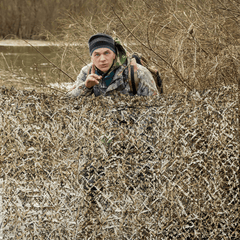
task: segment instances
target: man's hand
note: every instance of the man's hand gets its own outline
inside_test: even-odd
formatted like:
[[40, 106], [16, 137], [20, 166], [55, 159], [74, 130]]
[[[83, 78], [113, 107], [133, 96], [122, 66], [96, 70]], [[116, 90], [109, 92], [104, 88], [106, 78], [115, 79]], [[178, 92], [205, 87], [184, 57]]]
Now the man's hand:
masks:
[[95, 74], [95, 71], [94, 64], [92, 64], [91, 74], [89, 74], [86, 80], [85, 84], [87, 88], [90, 88], [94, 86], [95, 85], [99, 84], [99, 80], [103, 77], [101, 76], [97, 76], [99, 75]]

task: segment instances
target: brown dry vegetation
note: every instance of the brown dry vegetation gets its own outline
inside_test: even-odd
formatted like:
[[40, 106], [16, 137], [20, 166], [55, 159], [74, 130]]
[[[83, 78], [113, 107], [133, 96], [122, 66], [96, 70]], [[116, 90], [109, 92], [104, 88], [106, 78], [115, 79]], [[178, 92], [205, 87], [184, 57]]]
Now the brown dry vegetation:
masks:
[[[56, 63], [66, 72], [76, 77], [83, 65], [90, 60], [86, 42], [91, 35], [98, 32], [104, 32], [119, 37], [129, 52], [140, 52], [149, 57], [149, 64], [154, 65], [160, 70], [164, 83], [165, 94], [157, 97], [127, 96], [96, 97], [69, 99], [62, 94], [33, 92], [1, 88], [0, 100], [1, 106], [0, 111], [1, 161], [0, 176], [3, 180], [3, 232], [5, 239], [172, 239], [239, 239], [239, 125], [239, 101], [238, 96], [239, 72], [239, 33], [240, 3], [234, 0], [188, 1], [151, 0], [147, 1], [116, 1], [113, 9], [110, 1], [96, 6], [89, 6], [85, 17], [69, 12], [59, 22], [61, 34], [49, 35], [50, 40], [64, 41], [65, 45], [57, 53]], [[62, 73], [55, 81], [70, 81]]]
[[[77, 74], [85, 63], [90, 61], [86, 42], [92, 34], [99, 32], [104, 32], [119, 37], [127, 49], [130, 53], [137, 52], [142, 53], [149, 58], [150, 65], [154, 65], [160, 70], [164, 83], [164, 92], [169, 93], [176, 91], [199, 89], [203, 89], [238, 83], [240, 69], [239, 65], [240, 41], [240, 5], [238, 1], [231, 0], [223, 1], [215, 0], [207, 1], [171, 1], [165, 0], [159, 1], [152, 0], [148, 1], [132, 1], [128, 4], [124, 1], [119, 1], [113, 6], [105, 4], [97, 12], [86, 17], [75, 15], [70, 13], [66, 15], [65, 19], [61, 19], [61, 25], [62, 33], [56, 37], [63, 39], [66, 43], [64, 50], [64, 68], [69, 72]], [[80, 46], [70, 47], [71, 43], [81, 43]]]
[[166, 95], [159, 97], [133, 97], [122, 95], [118, 96], [69, 99], [58, 95], [15, 90], [1, 89], [0, 100], [0, 111], [1, 161], [0, 176], [3, 180], [3, 229], [4, 239], [159, 239], [239, 239], [239, 162], [237, 128], [238, 117], [237, 113], [238, 103], [236, 86], [231, 86], [199, 92], [195, 91], [185, 94]]
[[[82, 2], [75, 6], [74, 0], [69, 6], [62, 5], [57, 0], [55, 8], [61, 5], [58, 10], [60, 16], [52, 23], [58, 26], [58, 33], [52, 34], [45, 31], [45, 35], [49, 39], [57, 42], [64, 41], [65, 45], [60, 48], [55, 61], [65, 71], [75, 79], [83, 66], [90, 61], [87, 44], [89, 38], [93, 33], [102, 32], [119, 37], [130, 53], [139, 52], [149, 59], [149, 64], [158, 68], [164, 81], [164, 93], [170, 93], [177, 91], [204, 89], [232, 84], [238, 84], [239, 80], [240, 38], [240, 3], [236, 0], [186, 1], [152, 0], [128, 1], [124, 0], [114, 1], [98, 1], [91, 1], [87, 4]], [[55, 70], [56, 74], [51, 81], [60, 82], [69, 81], [68, 77]], [[49, 29], [46, 24], [45, 29]]]

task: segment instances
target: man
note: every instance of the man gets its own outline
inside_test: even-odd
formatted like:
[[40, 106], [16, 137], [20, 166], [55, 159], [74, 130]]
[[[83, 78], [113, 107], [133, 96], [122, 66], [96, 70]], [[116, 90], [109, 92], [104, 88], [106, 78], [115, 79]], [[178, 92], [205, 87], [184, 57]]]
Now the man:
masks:
[[[127, 57], [127, 53], [118, 40], [114, 40], [110, 35], [100, 33], [95, 35], [91, 36], [88, 42], [91, 59], [91, 63], [83, 67], [77, 78], [74, 88], [69, 92], [69, 96], [75, 97], [80, 96], [88, 96], [94, 93], [97, 96], [102, 95], [106, 96], [111, 95], [114, 91], [118, 91], [123, 94], [134, 95], [132, 83], [130, 80], [130, 61]], [[154, 80], [150, 72], [143, 66], [134, 62], [134, 71], [139, 81], [135, 87], [137, 95], [146, 96], [158, 95], [158, 91]]]

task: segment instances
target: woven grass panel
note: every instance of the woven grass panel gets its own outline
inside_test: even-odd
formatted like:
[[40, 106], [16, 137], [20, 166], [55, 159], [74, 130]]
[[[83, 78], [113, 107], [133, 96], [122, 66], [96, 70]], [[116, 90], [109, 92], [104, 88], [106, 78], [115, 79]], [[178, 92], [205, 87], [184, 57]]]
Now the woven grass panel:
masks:
[[2, 88], [0, 98], [0, 106], [1, 166], [0, 177], [3, 181], [2, 193], [3, 205], [3, 222], [2, 227], [4, 239], [218, 239], [239, 239], [239, 170], [238, 147], [238, 109], [237, 86], [232, 86], [213, 90], [172, 95], [151, 98], [147, 97], [130, 97], [119, 95], [108, 97], [68, 99], [55, 95], [38, 94], [34, 92], [25, 92]]

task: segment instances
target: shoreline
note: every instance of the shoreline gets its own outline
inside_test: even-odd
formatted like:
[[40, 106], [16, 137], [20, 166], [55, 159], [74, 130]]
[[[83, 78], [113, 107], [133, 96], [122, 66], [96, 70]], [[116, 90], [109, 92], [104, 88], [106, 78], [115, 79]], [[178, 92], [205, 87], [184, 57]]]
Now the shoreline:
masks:
[[39, 47], [50, 46], [55, 46], [55, 47], [67, 45], [72, 46], [76, 46], [83, 45], [80, 43], [71, 43], [61, 42], [61, 41], [57, 43], [57, 42], [50, 41], [38, 40], [31, 40], [25, 39], [26, 41], [30, 43], [31, 44], [26, 43], [24, 40], [20, 39], [12, 40], [14, 39], [10, 39], [6, 40], [0, 40], [0, 46], [7, 47], [31, 47], [31, 45]]
[[[21, 39], [16, 39], [18, 40], [0, 40], [0, 46], [20, 46], [18, 47], [31, 46], [25, 42], [25, 41]], [[57, 44], [53, 42], [49, 41], [39, 40], [25, 40], [34, 46], [49, 46], [56, 45], [57, 47]]]
[[[13, 87], [18, 90], [37, 90], [38, 88], [37, 86], [33, 84], [33, 85], [24, 84], [25, 81], [26, 83], [26, 77], [24, 76], [20, 76], [17, 74], [13, 72], [6, 70], [4, 70], [0, 69], [0, 88], [4, 86], [7, 88], [9, 88]], [[71, 90], [73, 88], [74, 84], [73, 82], [57, 82], [53, 83], [51, 82], [47, 84], [47, 87], [50, 87], [57, 90], [62, 90], [67, 92]]]

